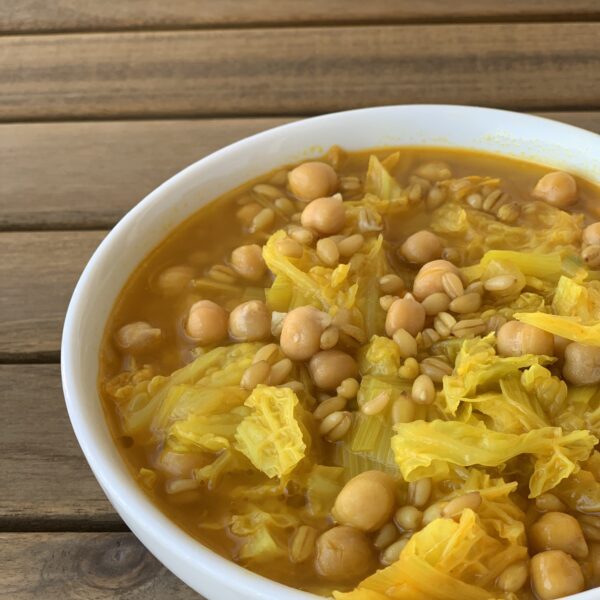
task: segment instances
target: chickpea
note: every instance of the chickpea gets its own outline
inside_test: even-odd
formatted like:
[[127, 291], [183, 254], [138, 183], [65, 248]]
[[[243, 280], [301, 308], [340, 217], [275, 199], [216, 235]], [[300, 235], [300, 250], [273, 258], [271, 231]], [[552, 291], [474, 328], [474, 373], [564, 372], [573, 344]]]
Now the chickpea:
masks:
[[397, 330], [403, 329], [413, 336], [416, 336], [425, 327], [426, 313], [425, 308], [418, 302], [409, 297], [395, 300], [390, 307], [387, 313], [385, 324], [386, 333], [391, 338]]
[[564, 358], [563, 375], [567, 381], [575, 385], [590, 385], [600, 383], [600, 347], [590, 346], [575, 342], [571, 342], [565, 349]]
[[600, 245], [600, 222], [596, 222], [586, 227], [583, 231], [582, 240], [585, 245]]
[[558, 550], [550, 550], [535, 555], [530, 562], [530, 575], [534, 592], [539, 600], [555, 600], [584, 590], [585, 586], [584, 579], [581, 569], [577, 562], [565, 552]]
[[228, 316], [226, 311], [217, 304], [209, 300], [202, 300], [193, 304], [189, 311], [187, 322], [185, 327], [187, 335], [196, 340], [202, 345], [210, 345], [221, 341], [227, 337], [227, 326]]
[[572, 516], [562, 512], [548, 512], [543, 515], [530, 527], [528, 539], [533, 550], [537, 552], [548, 550], [561, 550], [576, 558], [585, 558], [588, 554], [588, 547], [579, 522]]
[[331, 318], [325, 313], [312, 306], [302, 306], [292, 310], [284, 317], [280, 339], [280, 346], [285, 355], [293, 360], [308, 360], [320, 350], [320, 338], [325, 329], [331, 324]]
[[338, 184], [338, 180], [336, 172], [331, 166], [325, 163], [316, 161], [310, 161], [302, 164], [292, 170], [288, 175], [288, 181], [290, 189], [297, 198], [304, 201], [311, 201], [321, 197], [328, 196], [337, 190]]
[[422, 266], [417, 275], [414, 281], [413, 288], [413, 294], [418, 300], [422, 300], [431, 294], [445, 291], [442, 282], [442, 278], [444, 274], [449, 272], [454, 273], [460, 276], [460, 271], [455, 265], [448, 261], [439, 259], [429, 262]]
[[370, 572], [373, 560], [373, 551], [369, 540], [364, 533], [351, 527], [343, 526], [337, 526], [325, 532], [317, 539], [316, 546], [315, 569], [323, 577], [330, 580], [341, 582], [356, 579], [360, 579]]
[[514, 320], [508, 322], [501, 326], [497, 333], [497, 348], [499, 356], [521, 356], [524, 354], [531, 354], [552, 356], [554, 353], [554, 339], [553, 335], [534, 326], [523, 323]]
[[135, 354], [150, 350], [157, 346], [162, 337], [162, 333], [160, 329], [152, 327], [148, 322], [139, 321], [125, 325], [119, 329], [116, 335], [116, 343], [120, 349]]
[[337, 234], [343, 229], [345, 222], [345, 211], [341, 194], [337, 194], [330, 197], [321, 197], [309, 203], [302, 212], [301, 217], [301, 224], [302, 226], [316, 231], [319, 235], [323, 235], [327, 236]]
[[443, 250], [441, 242], [437, 235], [427, 230], [423, 230], [410, 235], [402, 245], [400, 251], [406, 260], [412, 263], [419, 264], [424, 264], [433, 260], [440, 258]]
[[271, 334], [271, 314], [269, 309], [264, 302], [256, 300], [252, 300], [239, 305], [231, 312], [229, 319], [229, 332], [234, 339], [241, 341], [254, 341], [267, 339]]
[[395, 483], [391, 476], [381, 471], [372, 470], [363, 472], [348, 481], [337, 496], [332, 512], [334, 519], [343, 525], [347, 525], [367, 532], [374, 531], [382, 527], [391, 517], [394, 511], [396, 502]]
[[256, 244], [251, 244], [238, 247], [231, 253], [231, 264], [235, 271], [247, 280], [254, 281], [259, 281], [265, 275], [267, 268], [262, 255], [262, 248]]
[[317, 353], [310, 359], [309, 366], [309, 372], [313, 381], [318, 388], [325, 390], [335, 390], [346, 378], [355, 378], [358, 374], [358, 368], [354, 359], [347, 353], [337, 350], [325, 350]]
[[192, 267], [181, 265], [170, 267], [161, 272], [157, 279], [157, 287], [164, 296], [171, 297], [176, 295], [183, 291], [194, 276], [195, 271]]
[[547, 174], [540, 178], [535, 187], [532, 193], [533, 196], [559, 208], [563, 208], [571, 205], [577, 201], [577, 186], [575, 180], [570, 174], [560, 171], [556, 171]]

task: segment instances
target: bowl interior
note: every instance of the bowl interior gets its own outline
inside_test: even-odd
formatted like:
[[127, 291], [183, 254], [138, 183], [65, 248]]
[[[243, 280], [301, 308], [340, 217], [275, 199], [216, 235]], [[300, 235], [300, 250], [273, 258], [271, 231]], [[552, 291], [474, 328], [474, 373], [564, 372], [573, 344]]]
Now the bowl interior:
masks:
[[[235, 143], [192, 165], [160, 186], [127, 214], [104, 240], [89, 262], [75, 289], [65, 321], [62, 346], [62, 371], [64, 392], [71, 421], [79, 442], [94, 473], [113, 505], [132, 530], [158, 559], [190, 586], [210, 598], [225, 600], [237, 598], [297, 600], [316, 597], [260, 577], [218, 556], [187, 535], [155, 508], [131, 477], [112, 440], [97, 392], [99, 349], [106, 320], [120, 291], [137, 265], [174, 227], [204, 204], [250, 179], [284, 164], [320, 155], [334, 144], [353, 150], [385, 146], [423, 146], [456, 147], [487, 151], [532, 161], [572, 172], [600, 183], [600, 136], [564, 124], [516, 113], [471, 107], [415, 105], [366, 109], [333, 114], [288, 124]], [[591, 600], [594, 593], [589, 591], [572, 597]]]

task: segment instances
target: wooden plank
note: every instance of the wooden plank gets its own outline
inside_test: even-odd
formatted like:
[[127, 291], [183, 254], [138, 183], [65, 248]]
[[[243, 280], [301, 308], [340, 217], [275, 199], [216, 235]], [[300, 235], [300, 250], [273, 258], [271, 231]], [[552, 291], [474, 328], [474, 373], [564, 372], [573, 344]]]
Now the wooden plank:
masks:
[[103, 238], [105, 232], [88, 232], [0, 233], [0, 325], [0, 360], [57, 360], [63, 319], [76, 280], [93, 250]]
[[[181, 168], [221, 147], [255, 132], [278, 125], [290, 119], [264, 118], [256, 119], [179, 120], [63, 123], [0, 124], [0, 229], [82, 229], [111, 227], [121, 216], [145, 195]], [[545, 115], [600, 133], [600, 112], [565, 112]]]
[[0, 426], [0, 530], [47, 530], [60, 528], [93, 530], [101, 528], [120, 529], [125, 528], [94, 478], [77, 443], [69, 422], [61, 388], [59, 365], [0, 365], [0, 393], [3, 415]]
[[368, 105], [419, 102], [440, 102], [490, 105], [524, 109], [596, 108], [600, 97], [600, 54], [598, 50], [600, 23], [492, 24], [295, 28], [27, 36], [0, 37], [0, 121], [19, 120], [164, 116], [308, 114]]
[[329, 0], [325, 3], [321, 0], [279, 0], [275, 3], [271, 0], [178, 0], [167, 2], [160, 0], [104, 0], [100, 2], [82, 2], [78, 0], [58, 0], [49, 4], [44, 0], [0, 0], [0, 31], [7, 32], [29, 31], [92, 31], [122, 29], [165, 28], [182, 28], [216, 26], [303, 24], [386, 22], [456, 21], [462, 19], [507, 19], [556, 18], [571, 19], [598, 16], [598, 4], [593, 0], [573, 0], [567, 4], [561, 0], [504, 0], [500, 2], [482, 2], [478, 0], [463, 0], [449, 3], [445, 0], [421, 0], [417, 2], [395, 2], [388, 0]]
[[168, 597], [180, 600], [203, 600], [194, 592], [159, 563], [140, 543], [131, 533], [2, 533], [0, 537], [0, 562], [2, 568], [0, 597], [12, 600], [59, 600], [70, 599], [103, 600], [163, 600]]
[[166, 179], [192, 162], [236, 140], [280, 124], [287, 119], [265, 119], [195, 120], [22, 124], [0, 124], [0, 229], [61, 229], [110, 227], [131, 207]]

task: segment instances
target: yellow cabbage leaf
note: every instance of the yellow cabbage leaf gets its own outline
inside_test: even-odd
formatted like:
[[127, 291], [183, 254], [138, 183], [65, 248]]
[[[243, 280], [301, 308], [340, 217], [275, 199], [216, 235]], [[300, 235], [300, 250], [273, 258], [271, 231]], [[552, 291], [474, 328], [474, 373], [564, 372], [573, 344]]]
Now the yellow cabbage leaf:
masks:
[[524, 526], [525, 514], [512, 499], [510, 495], [516, 492], [518, 485], [516, 481], [507, 483], [501, 478], [494, 478], [484, 471], [474, 468], [457, 469], [457, 474], [465, 480], [458, 488], [443, 500], [449, 500], [457, 496], [471, 492], [477, 491], [481, 494], [482, 501], [477, 513], [482, 525], [490, 535], [503, 539], [513, 544], [526, 545], [525, 527]]
[[490, 393], [481, 395], [473, 408], [477, 413], [485, 415], [490, 428], [498, 431], [510, 433], [523, 433], [533, 429], [544, 427], [550, 424], [536, 399], [532, 399], [520, 384], [519, 378], [514, 376], [500, 380], [501, 393]]
[[573, 317], [553, 315], [537, 312], [535, 313], [515, 313], [514, 317], [518, 320], [548, 332], [565, 338], [574, 341], [593, 346], [600, 346], [600, 321], [589, 325], [583, 324], [579, 317]]
[[345, 440], [335, 446], [334, 455], [334, 462], [344, 468], [344, 477], [348, 480], [364, 471], [373, 469], [385, 471], [393, 475], [398, 475], [398, 469], [390, 443], [393, 432], [391, 423], [388, 417], [380, 415], [374, 415], [368, 416], [358, 410], [354, 416], [352, 427]]
[[241, 539], [241, 545], [236, 559], [246, 565], [263, 563], [287, 556], [289, 532], [299, 524], [299, 520], [287, 506], [281, 502], [274, 501], [270, 503], [270, 510], [263, 510], [251, 503], [247, 504], [241, 514], [233, 515], [229, 524], [230, 532]]
[[157, 376], [124, 386], [114, 392], [119, 404], [124, 430], [128, 435], [137, 434], [151, 427], [154, 433], [160, 435], [175, 420], [186, 418], [189, 414], [201, 409], [207, 403], [214, 407], [220, 407], [224, 392], [222, 388], [229, 386], [238, 386], [244, 371], [250, 364], [255, 353], [263, 345], [259, 343], [243, 343], [213, 349], [201, 355], [189, 364], [175, 371], [169, 377]]
[[328, 518], [336, 498], [343, 485], [343, 479], [344, 471], [341, 467], [321, 465], [313, 465], [307, 476], [305, 486], [305, 493], [307, 501], [307, 510], [312, 517]]
[[401, 361], [400, 350], [397, 344], [387, 337], [374, 335], [369, 342], [359, 350], [358, 361], [359, 369], [361, 376], [370, 375], [394, 377], [397, 376]]
[[[398, 198], [402, 195], [402, 188], [394, 177], [393, 178], [385, 167], [375, 155], [370, 155], [369, 162], [364, 187], [365, 192], [376, 196], [381, 200], [387, 201]], [[399, 157], [399, 153], [393, 153], [398, 156], [387, 157], [393, 159], [386, 162], [392, 165], [395, 157], [395, 163]]]
[[561, 425], [560, 420], [556, 421], [564, 412], [568, 404], [567, 400], [568, 388], [565, 382], [551, 373], [548, 369], [540, 365], [533, 365], [528, 369], [524, 370], [521, 375], [521, 384], [532, 400], [532, 403], [536, 401], [543, 411], [553, 420], [552, 424], [557, 425]]
[[522, 545], [506, 543], [489, 534], [473, 511], [465, 508], [458, 523], [450, 519], [436, 519], [420, 531], [414, 534], [403, 550], [398, 561], [363, 580], [354, 591], [346, 593], [334, 592], [335, 600], [370, 600], [375, 599], [414, 600], [489, 600], [494, 597], [487, 590], [492, 587], [497, 576], [509, 565], [527, 557], [527, 548]]
[[544, 427], [520, 434], [507, 433], [490, 430], [481, 423], [476, 425], [453, 421], [435, 420], [431, 422], [419, 421], [394, 425], [396, 433], [392, 438], [391, 445], [396, 461], [405, 480], [414, 481], [422, 477], [443, 478], [447, 476], [452, 465], [465, 466], [479, 465], [489, 467], [499, 467], [518, 455], [530, 455], [534, 463], [534, 472], [529, 481], [530, 497], [534, 498], [556, 486], [561, 481], [579, 470], [578, 463], [587, 459], [598, 440], [587, 431], [575, 431], [564, 434], [558, 427]]
[[578, 317], [584, 323], [595, 321], [600, 319], [600, 291], [596, 286], [581, 284], [570, 278], [563, 276], [559, 279], [552, 302], [552, 308], [557, 315], [565, 316]]
[[289, 474], [304, 457], [307, 448], [300, 424], [295, 415], [299, 400], [292, 389], [258, 385], [246, 401], [244, 405], [252, 411], [243, 419], [235, 431], [236, 449], [246, 456], [255, 467], [270, 477], [282, 477]]
[[488, 266], [493, 262], [497, 261], [509, 263], [515, 267], [525, 276], [532, 276], [553, 281], [555, 281], [561, 276], [562, 258], [559, 253], [520, 252], [511, 250], [488, 250], [481, 259], [478, 264], [461, 269], [463, 273], [469, 282], [480, 279]]
[[542, 202], [529, 203], [535, 210], [530, 211], [532, 216], [522, 215], [521, 225], [509, 225], [498, 221], [496, 217], [471, 208], [456, 201], [451, 201], [444, 204], [433, 212], [431, 226], [432, 230], [448, 239], [452, 245], [463, 245], [465, 256], [468, 262], [478, 261], [489, 250], [534, 251], [539, 254], [576, 251], [580, 240], [583, 223], [583, 215], [572, 215]]
[[209, 465], [193, 470], [194, 480], [198, 482], [207, 483], [210, 489], [214, 489], [215, 487], [224, 476], [241, 471], [247, 471], [252, 468], [247, 459], [238, 452], [231, 448], [221, 451], [216, 458]]
[[513, 374], [518, 374], [520, 369], [528, 367], [534, 364], [543, 364], [553, 362], [554, 358], [529, 354], [518, 357], [498, 357], [494, 346], [495, 340], [494, 333], [482, 338], [467, 339], [463, 343], [461, 349], [457, 356], [454, 369], [452, 374], [444, 377], [443, 382], [443, 390], [445, 397], [447, 410], [454, 416], [461, 402], [479, 402], [481, 390], [488, 391], [493, 384], [499, 385], [499, 380]]
[[341, 264], [334, 268], [322, 266], [313, 249], [305, 249], [303, 257], [299, 258], [284, 257], [277, 249], [277, 242], [286, 237], [285, 231], [278, 231], [271, 236], [263, 248], [263, 256], [266, 263], [275, 276], [273, 284], [266, 292], [266, 300], [271, 309], [280, 312], [286, 312], [299, 306], [312, 305], [334, 316], [341, 309], [351, 310], [352, 315], [351, 324], [363, 328], [369, 337], [382, 329], [385, 315], [379, 304], [379, 296], [372, 291], [377, 287], [379, 278], [389, 270], [381, 236], [371, 236], [366, 239], [360, 251], [354, 254], [347, 264]]
[[219, 414], [201, 415], [193, 415], [182, 421], [178, 421], [169, 428], [168, 444], [170, 449], [176, 452], [190, 452], [203, 451], [215, 453], [231, 447], [235, 431], [249, 410], [244, 407], [239, 407], [228, 412]]

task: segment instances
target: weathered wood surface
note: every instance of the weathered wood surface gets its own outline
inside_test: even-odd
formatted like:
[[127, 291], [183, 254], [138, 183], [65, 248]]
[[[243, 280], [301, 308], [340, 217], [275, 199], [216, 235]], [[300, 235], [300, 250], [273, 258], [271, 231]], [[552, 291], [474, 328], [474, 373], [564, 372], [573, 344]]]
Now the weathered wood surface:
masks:
[[0, 229], [82, 229], [110, 227], [130, 208], [162, 182], [189, 164], [225, 145], [257, 132], [284, 123], [286, 119], [263, 118], [259, 119], [231, 119], [59, 123], [5, 124], [0, 126]]
[[2, 406], [0, 426], [0, 530], [66, 530], [121, 529], [125, 528], [94, 478], [80, 450], [70, 425], [62, 394], [59, 365], [0, 365], [0, 395]]
[[[86, 229], [111, 227], [128, 210], [158, 185], [185, 166], [234, 141], [291, 120], [278, 118], [250, 118], [246, 119], [221, 119], [14, 124], [0, 124], [0, 230], [31, 229]], [[560, 112], [543, 114], [600, 133], [600, 112]]]
[[79, 0], [60, 0], [50, 3], [43, 0], [0, 0], [0, 32], [91, 31], [123, 29], [183, 28], [215, 26], [226, 27], [261, 25], [356, 23], [378, 22], [382, 23], [455, 21], [459, 20], [578, 19], [598, 17], [600, 10], [595, 0], [573, 0], [567, 3], [562, 0], [504, 0], [500, 2], [483, 2], [479, 0], [462, 0], [458, 2], [443, 0], [396, 1], [392, 0], [328, 0], [324, 2], [320, 0], [206, 0], [173, 0], [169, 2], [162, 0], [104, 0], [100, 2], [83, 2]]
[[[62, 325], [69, 299], [77, 279], [92, 252], [102, 239], [105, 232], [84, 232], [0, 233], [0, 361], [28, 360], [57, 362]], [[27, 420], [32, 419], [36, 415], [28, 415]]]
[[317, 113], [346, 108], [395, 103], [434, 102], [492, 105], [518, 109], [576, 109], [596, 108], [600, 98], [600, 53], [598, 49], [600, 22], [557, 23], [403, 25], [348, 27], [325, 27], [9, 36], [0, 37], [0, 117], [2, 121], [51, 119], [225, 115], [285, 115]]
[[202, 596], [195, 593], [160, 564], [137, 540], [132, 533], [0, 533], [0, 599], [11, 600], [162, 600], [173, 598], [180, 600], [202, 600]]

